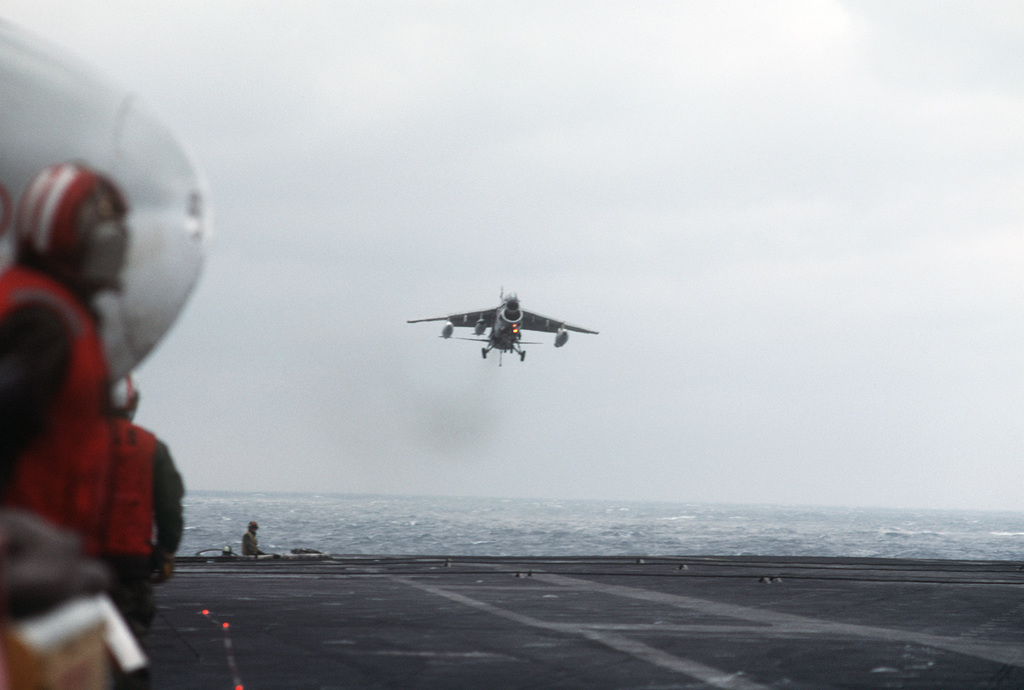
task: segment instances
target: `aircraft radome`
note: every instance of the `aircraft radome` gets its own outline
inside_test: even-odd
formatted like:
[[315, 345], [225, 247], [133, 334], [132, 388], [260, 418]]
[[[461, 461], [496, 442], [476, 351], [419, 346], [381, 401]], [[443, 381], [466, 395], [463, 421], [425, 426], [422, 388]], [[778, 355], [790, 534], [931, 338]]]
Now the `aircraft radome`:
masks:
[[71, 57], [0, 18], [0, 176], [0, 271], [10, 263], [13, 247], [10, 229], [20, 193], [37, 172], [48, 166], [64, 162], [82, 163], [111, 179], [119, 187], [129, 206], [130, 245], [120, 294], [102, 293], [94, 305], [102, 315], [103, 333], [112, 379], [125, 375], [145, 357], [173, 324], [197, 281], [201, 270], [205, 239], [211, 226], [204, 178], [173, 133], [141, 105], [136, 95], [112, 86]]
[[[554, 347], [562, 347], [568, 341], [569, 331], [592, 334], [599, 332], [570, 324], [566, 322], [523, 310], [515, 292], [506, 294], [502, 291], [501, 304], [493, 308], [421, 319], [408, 320], [408, 324], [430, 321], [445, 321], [440, 337], [451, 338], [456, 327], [472, 327], [477, 338], [459, 338], [488, 343], [482, 350], [482, 355], [485, 359], [488, 352], [495, 348], [500, 352], [516, 352], [522, 360], [526, 357], [521, 345], [537, 343], [521, 340], [521, 331], [528, 330], [555, 333]], [[491, 332], [485, 336], [485, 332], [489, 327]]]

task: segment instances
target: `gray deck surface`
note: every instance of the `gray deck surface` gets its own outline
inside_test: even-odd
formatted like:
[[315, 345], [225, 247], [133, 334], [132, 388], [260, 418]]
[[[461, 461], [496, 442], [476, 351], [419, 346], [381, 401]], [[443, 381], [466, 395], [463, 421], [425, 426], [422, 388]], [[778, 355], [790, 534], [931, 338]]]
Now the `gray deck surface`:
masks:
[[155, 690], [235, 688], [240, 682], [246, 690], [370, 688], [732, 688], [737, 689], [908, 688], [1024, 688], [1024, 575], [1019, 563], [872, 559], [734, 557], [626, 558], [334, 557], [323, 559], [182, 559], [175, 578], [159, 588], [151, 651]]

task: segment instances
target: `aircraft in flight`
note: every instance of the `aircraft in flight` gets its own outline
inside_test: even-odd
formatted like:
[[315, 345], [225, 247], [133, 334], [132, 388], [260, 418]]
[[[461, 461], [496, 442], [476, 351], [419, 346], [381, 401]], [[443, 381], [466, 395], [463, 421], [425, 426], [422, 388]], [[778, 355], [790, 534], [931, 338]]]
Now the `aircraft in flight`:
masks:
[[[554, 347], [562, 347], [568, 341], [569, 331], [592, 334], [599, 332], [570, 324], [566, 322], [523, 310], [516, 292], [505, 293], [501, 290], [501, 304], [493, 308], [421, 319], [407, 320], [408, 324], [430, 321], [445, 321], [441, 336], [446, 339], [451, 338], [456, 327], [472, 327], [476, 338], [458, 338], [488, 343], [482, 350], [483, 359], [493, 349], [503, 352], [514, 352], [519, 355], [521, 362], [526, 357], [521, 345], [538, 343], [521, 340], [521, 332], [525, 330], [555, 333]], [[484, 337], [488, 327], [491, 332]]]
[[205, 178], [176, 135], [133, 94], [104, 80], [76, 58], [0, 18], [0, 193], [0, 272], [12, 260], [12, 227], [17, 200], [31, 179], [43, 168], [62, 162], [83, 163], [115, 182], [130, 207], [126, 220], [132, 234], [119, 293], [99, 293], [93, 305], [102, 316], [102, 332], [112, 379], [121, 378], [137, 366], [163, 337], [180, 313], [201, 273], [206, 239], [212, 225]]

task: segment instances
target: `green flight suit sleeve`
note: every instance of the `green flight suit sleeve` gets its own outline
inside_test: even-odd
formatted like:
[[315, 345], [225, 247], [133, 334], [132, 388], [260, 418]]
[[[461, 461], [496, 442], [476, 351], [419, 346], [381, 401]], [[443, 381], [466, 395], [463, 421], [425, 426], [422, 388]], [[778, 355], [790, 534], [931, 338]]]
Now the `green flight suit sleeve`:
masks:
[[156, 528], [157, 546], [167, 554], [174, 554], [179, 546], [183, 533], [183, 514], [182, 501], [184, 494], [184, 487], [182, 479], [176, 468], [167, 446], [158, 439], [153, 461], [153, 501], [154, 517]]

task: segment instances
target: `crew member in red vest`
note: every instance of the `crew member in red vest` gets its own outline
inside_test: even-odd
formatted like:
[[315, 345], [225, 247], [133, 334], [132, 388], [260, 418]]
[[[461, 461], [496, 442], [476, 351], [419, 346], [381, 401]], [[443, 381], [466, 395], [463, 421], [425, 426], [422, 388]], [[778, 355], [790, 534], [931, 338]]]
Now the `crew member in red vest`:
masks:
[[44, 169], [31, 181], [20, 197], [15, 219], [15, 263], [0, 276], [0, 500], [4, 507], [25, 508], [55, 525], [78, 532], [88, 555], [98, 554], [101, 509], [106, 504], [110, 450], [108, 369], [92, 299], [100, 290], [118, 290], [128, 244], [127, 204], [114, 184], [96, 172], [79, 165], [61, 164]]
[[[150, 629], [155, 613], [153, 584], [165, 581], [173, 573], [174, 557], [183, 533], [182, 501], [184, 486], [166, 445], [150, 432], [132, 423], [140, 397], [133, 378], [129, 376], [116, 383], [112, 391], [112, 427], [113, 449], [109, 507], [105, 512], [105, 524], [100, 550], [101, 556], [115, 571], [116, 583], [111, 596], [142, 646], [146, 649]], [[127, 676], [117, 674], [115, 687], [119, 689], [143, 689], [149, 687], [148, 668]]]

